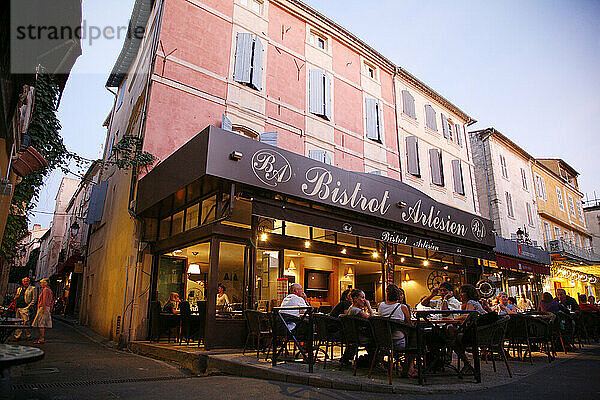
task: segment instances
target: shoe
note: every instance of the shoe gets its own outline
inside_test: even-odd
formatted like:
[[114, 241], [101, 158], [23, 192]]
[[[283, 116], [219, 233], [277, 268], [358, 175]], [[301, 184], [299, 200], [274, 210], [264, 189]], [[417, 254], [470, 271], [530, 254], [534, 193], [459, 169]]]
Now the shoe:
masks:
[[44, 344], [45, 342], [45, 340], [37, 340], [32, 343], [36, 344]]

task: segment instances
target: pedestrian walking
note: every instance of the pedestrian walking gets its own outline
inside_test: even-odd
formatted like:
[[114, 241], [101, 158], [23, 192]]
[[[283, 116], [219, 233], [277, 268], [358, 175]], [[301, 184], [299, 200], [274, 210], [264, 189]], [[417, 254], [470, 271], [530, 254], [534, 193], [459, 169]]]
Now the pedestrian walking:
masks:
[[[16, 317], [23, 320], [22, 324], [26, 326], [30, 324], [30, 318], [36, 298], [36, 292], [35, 287], [31, 286], [29, 277], [22, 278], [22, 285], [18, 289], [15, 297], [16, 307]], [[17, 329], [14, 334], [14, 340], [31, 339], [31, 332], [27, 329]]]
[[43, 289], [39, 297], [38, 302], [37, 314], [36, 315], [32, 325], [34, 327], [38, 327], [40, 332], [40, 338], [33, 343], [37, 344], [41, 344], [45, 343], [45, 328], [52, 328], [51, 310], [53, 303], [53, 294], [51, 290], [48, 286], [50, 281], [46, 278], [45, 278], [40, 281]]

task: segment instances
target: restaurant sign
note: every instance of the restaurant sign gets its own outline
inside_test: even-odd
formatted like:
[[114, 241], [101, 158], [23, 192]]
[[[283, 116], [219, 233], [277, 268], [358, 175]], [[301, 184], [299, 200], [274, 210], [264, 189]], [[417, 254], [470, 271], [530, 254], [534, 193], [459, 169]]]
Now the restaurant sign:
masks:
[[[491, 221], [435, 201], [427, 195], [408, 185], [390, 178], [371, 174], [347, 171], [294, 153], [229, 132], [210, 126], [207, 153], [206, 174], [270, 190], [384, 219], [434, 232], [491, 246], [495, 244]], [[401, 236], [395, 237], [391, 231], [385, 242], [395, 243], [404, 240]], [[417, 247], [427, 248], [434, 245], [425, 241], [417, 244]]]

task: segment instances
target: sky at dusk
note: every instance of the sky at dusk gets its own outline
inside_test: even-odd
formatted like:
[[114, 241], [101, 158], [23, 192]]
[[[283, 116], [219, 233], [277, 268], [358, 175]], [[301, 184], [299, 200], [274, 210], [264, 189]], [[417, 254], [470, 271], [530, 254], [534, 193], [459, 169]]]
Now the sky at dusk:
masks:
[[[393, 62], [407, 70], [479, 122], [470, 127], [471, 131], [493, 126], [536, 158], [562, 158], [580, 173], [580, 190], [592, 199], [594, 190], [600, 198], [600, 143], [600, 1], [512, 1], [490, 1], [354, 0], [306, 0], [308, 4], [352, 32]], [[62, 97], [59, 114], [63, 129], [61, 133], [68, 148], [87, 158], [101, 158], [106, 131], [101, 125], [111, 109], [114, 97], [104, 86], [124, 41], [106, 39], [82, 43], [83, 53], [74, 66]], [[83, 0], [83, 18], [89, 26], [127, 26], [134, 0]], [[41, 190], [40, 198], [31, 222], [47, 227], [51, 221], [55, 198], [62, 173], [53, 172]]]

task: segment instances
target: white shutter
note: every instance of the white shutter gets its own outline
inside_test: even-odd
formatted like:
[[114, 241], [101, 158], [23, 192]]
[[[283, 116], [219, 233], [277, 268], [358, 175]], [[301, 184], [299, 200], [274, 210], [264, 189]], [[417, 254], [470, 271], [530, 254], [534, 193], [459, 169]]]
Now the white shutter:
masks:
[[432, 176], [432, 182], [437, 185], [442, 186], [444, 185], [442, 158], [440, 150], [436, 149], [429, 149], [430, 159], [430, 164]]
[[462, 128], [460, 124], [457, 124], [455, 125], [456, 129], [456, 136], [457, 144], [462, 147]]
[[331, 120], [331, 80], [325, 72], [323, 76], [324, 84], [323, 82], [324, 98], [323, 100], [324, 104], [324, 116], [327, 120]]
[[449, 129], [449, 125], [446, 116], [443, 114], [441, 114], [442, 128], [443, 132], [443, 136], [446, 138], [450, 138]]
[[377, 101], [376, 105], [377, 111], [377, 118], [378, 134], [378, 138], [379, 142], [383, 143], [384, 133], [384, 125], [383, 108], [382, 103], [381, 101]]
[[254, 35], [254, 43], [252, 61], [252, 66], [251, 83], [258, 91], [262, 90], [262, 83], [263, 61], [263, 48], [261, 40], [258, 36]]
[[323, 71], [318, 69], [312, 69], [309, 73], [309, 111], [312, 113], [320, 116], [324, 115], [324, 100], [323, 96], [324, 92], [324, 88]]
[[276, 147], [277, 145], [277, 132], [267, 132], [260, 135], [259, 140], [260, 142], [271, 145]]
[[234, 70], [234, 80], [243, 83], [251, 83], [251, 63], [254, 35], [247, 33], [237, 33], [237, 39]]
[[454, 188], [456, 193], [463, 195], [465, 194], [464, 187], [463, 177], [462, 172], [462, 168], [460, 160], [456, 159], [452, 161], [453, 172]]
[[224, 114], [222, 114], [222, 127], [221, 127], [223, 130], [232, 131], [232, 123], [230, 119]]
[[375, 99], [365, 98], [366, 112], [366, 131], [367, 138], [374, 140], [379, 140], [377, 121], [378, 116], [377, 109], [377, 102]]
[[408, 172], [415, 176], [420, 177], [420, 170], [418, 148], [418, 138], [414, 136], [407, 136], [406, 139], [407, 152], [407, 156]]

